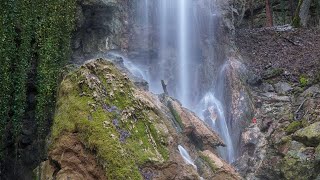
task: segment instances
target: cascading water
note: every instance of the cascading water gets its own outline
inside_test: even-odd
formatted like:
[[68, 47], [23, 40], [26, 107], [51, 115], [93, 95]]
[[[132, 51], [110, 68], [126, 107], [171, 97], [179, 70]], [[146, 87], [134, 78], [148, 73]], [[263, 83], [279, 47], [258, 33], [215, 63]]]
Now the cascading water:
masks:
[[178, 149], [180, 153], [180, 154], [183, 158], [186, 164], [189, 164], [192, 165], [196, 170], [197, 168], [192, 159], [187, 151], [183, 146], [179, 145], [178, 144]]
[[232, 141], [231, 136], [229, 132], [227, 124], [223, 106], [220, 101], [216, 98], [214, 94], [210, 92], [208, 92], [203, 98], [198, 106], [197, 114], [209, 125], [215, 130], [217, 131], [224, 141], [226, 145], [226, 147], [219, 147], [218, 149], [222, 157], [228, 161], [229, 162], [233, 162], [234, 160], [234, 150]]
[[178, 14], [179, 32], [178, 30], [179, 38], [178, 49], [179, 53], [178, 58], [178, 65], [180, 69], [179, 72], [178, 80], [179, 88], [181, 94], [180, 99], [185, 106], [189, 105], [189, 95], [191, 95], [187, 92], [190, 90], [189, 83], [189, 67], [188, 67], [190, 59], [188, 45], [190, 42], [188, 41], [190, 37], [189, 35], [189, 31], [188, 18], [190, 18], [188, 13], [189, 11], [190, 1], [182, 0], [178, 0], [178, 8], [179, 16]]
[[[224, 74], [226, 65], [216, 60], [215, 44], [215, 22], [218, 16], [214, 9], [214, 2], [210, 0], [138, 0], [139, 11], [138, 15], [144, 14], [148, 17], [139, 17], [144, 30], [140, 35], [144, 39], [149, 39], [149, 34], [144, 31], [153, 32], [152, 36], [153, 44], [156, 44], [157, 54], [156, 58], [150, 60], [155, 71], [150, 71], [145, 78], [149, 83], [150, 90], [155, 93], [163, 92], [160, 81], [164, 80], [168, 82], [168, 86], [169, 94], [180, 100], [184, 106], [195, 111], [210, 127], [218, 132], [227, 146], [226, 148], [219, 148], [220, 155], [229, 162], [234, 161], [234, 146], [230, 134], [224, 108]], [[209, 66], [213, 66], [212, 71], [210, 68], [198, 68], [201, 66]], [[203, 50], [204, 44], [208, 46], [207, 50]], [[206, 81], [203, 80], [203, 74], [205, 74]], [[205, 73], [200, 71], [204, 69], [206, 69]], [[147, 49], [143, 51], [151, 51]]]

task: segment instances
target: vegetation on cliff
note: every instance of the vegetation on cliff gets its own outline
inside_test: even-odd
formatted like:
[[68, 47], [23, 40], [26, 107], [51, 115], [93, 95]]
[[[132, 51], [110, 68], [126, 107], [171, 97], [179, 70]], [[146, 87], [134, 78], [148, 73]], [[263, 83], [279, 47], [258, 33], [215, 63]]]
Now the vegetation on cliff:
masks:
[[[59, 72], [61, 67], [66, 64], [70, 54], [70, 44], [71, 34], [74, 28], [75, 0], [65, 0], [61, 1], [51, 0], [46, 1], [36, 0], [31, 1], [27, 0], [9, 0], [0, 2], [0, 22], [1, 26], [0, 33], [0, 58], [1, 62], [0, 81], [0, 133], [1, 137], [0, 144], [0, 154], [5, 156], [6, 142], [5, 136], [13, 135], [12, 139], [15, 143], [15, 151], [18, 152], [19, 140], [21, 133], [23, 121], [29, 117], [28, 112], [35, 112], [35, 122], [37, 125], [39, 139], [43, 139], [47, 132], [49, 122], [52, 117], [55, 104], [55, 96]], [[30, 91], [35, 92], [36, 98], [35, 106], [29, 104], [28, 100]], [[17, 153], [15, 156], [20, 157]]]

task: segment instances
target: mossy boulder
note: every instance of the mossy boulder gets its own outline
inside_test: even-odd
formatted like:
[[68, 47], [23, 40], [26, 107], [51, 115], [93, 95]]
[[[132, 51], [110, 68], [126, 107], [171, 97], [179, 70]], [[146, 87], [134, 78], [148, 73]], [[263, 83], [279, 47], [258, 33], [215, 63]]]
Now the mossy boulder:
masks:
[[315, 122], [317, 123], [311, 124], [311, 125], [299, 130], [298, 131], [294, 133], [293, 138], [294, 139], [308, 146], [311, 146], [316, 147], [320, 142], [320, 122]]
[[302, 122], [300, 121], [295, 121], [291, 122], [285, 130], [287, 134], [291, 134], [295, 132], [301, 128], [302, 126]]
[[163, 162], [168, 159], [168, 150], [166, 146], [167, 141], [164, 132], [161, 132], [154, 126], [160, 121], [158, 116], [152, 111], [147, 108], [139, 99], [134, 97], [134, 90], [133, 85], [129, 80], [127, 76], [118, 71], [114, 65], [110, 62], [100, 59], [100, 60], [89, 62], [82, 66], [77, 70], [67, 75], [62, 82], [59, 91], [56, 111], [52, 129], [52, 133], [53, 149], [58, 138], [64, 134], [71, 133], [77, 133], [77, 135], [87, 148], [95, 152], [106, 172], [106, 176], [112, 179], [119, 179], [129, 178], [138, 179], [142, 178], [138, 168], [141, 165], [147, 162]]
[[318, 170], [319, 172], [319, 168], [317, 165], [316, 161], [312, 161], [313, 157], [314, 148], [304, 146], [303, 144], [296, 141], [292, 141], [288, 152], [282, 161], [282, 164], [280, 168], [282, 173], [286, 180], [287, 179], [293, 180], [297, 179], [302, 180], [314, 179], [316, 177]]

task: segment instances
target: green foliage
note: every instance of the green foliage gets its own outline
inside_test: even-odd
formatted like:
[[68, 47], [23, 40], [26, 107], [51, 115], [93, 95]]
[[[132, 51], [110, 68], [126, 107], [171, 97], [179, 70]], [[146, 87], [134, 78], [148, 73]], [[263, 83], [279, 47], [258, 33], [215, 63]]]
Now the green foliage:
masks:
[[174, 108], [171, 101], [168, 101], [168, 107], [171, 113], [174, 118], [173, 121], [174, 119], [174, 123], [179, 132], [183, 132], [182, 131], [184, 128], [180, 115], [178, 113]]
[[[0, 145], [0, 149], [3, 150], [3, 137], [9, 131], [14, 135], [13, 139], [17, 140], [21, 131], [22, 121], [25, 116], [27, 96], [27, 83], [31, 69], [31, 65], [36, 67], [36, 75], [37, 91], [37, 95], [36, 116], [39, 132], [42, 137], [50, 119], [53, 115], [55, 95], [60, 68], [65, 64], [69, 57], [70, 53], [70, 44], [71, 34], [74, 27], [76, 0], [59, 0], [61, 1], [51, 0], [46, 1], [38, 0], [31, 1], [29, 0], [8, 0], [0, 2], [0, 59], [1, 63], [0, 70], [0, 132], [1, 138]], [[12, 129], [5, 129], [10, 121], [12, 125]]]
[[291, 134], [300, 129], [301, 127], [302, 129], [302, 125], [301, 121], [293, 121], [293, 122], [289, 124], [289, 125], [285, 130], [287, 134]]
[[303, 87], [307, 86], [309, 82], [308, 78], [304, 75], [301, 75], [299, 79], [300, 86]]
[[6, 1], [2, 1], [0, 4], [0, 24], [1, 22], [0, 29], [0, 59], [1, 63], [0, 70], [0, 125], [0, 133], [1, 137], [0, 146], [1, 151], [3, 147], [3, 136], [7, 124], [10, 119], [9, 116], [10, 109], [12, 96], [11, 97], [12, 91], [11, 70], [12, 62], [16, 53], [15, 40], [15, 36], [16, 36], [14, 28], [15, 12], [15, 3], [11, 0]]
[[37, 36], [38, 50], [39, 60], [37, 70], [38, 75], [37, 78], [37, 87], [38, 91], [36, 112], [36, 116], [40, 138], [43, 137], [48, 129], [48, 121], [52, 117], [55, 103], [55, 94], [57, 87], [57, 82], [60, 69], [67, 61], [70, 50], [70, 40], [74, 22], [75, 0], [70, 0], [58, 1], [54, 0], [44, 1], [45, 5], [42, 7], [43, 3], [39, 2], [39, 14], [41, 14], [43, 18], [37, 23], [38, 27], [36, 32]]

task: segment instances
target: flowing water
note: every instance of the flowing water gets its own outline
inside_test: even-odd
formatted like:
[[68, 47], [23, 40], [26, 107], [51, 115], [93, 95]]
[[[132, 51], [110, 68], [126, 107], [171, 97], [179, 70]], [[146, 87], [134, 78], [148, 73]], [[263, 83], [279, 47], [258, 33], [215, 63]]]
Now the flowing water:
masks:
[[178, 149], [180, 153], [180, 154], [183, 158], [186, 164], [189, 164], [192, 165], [196, 170], [197, 168], [192, 159], [187, 151], [183, 146], [179, 145], [178, 144]]
[[[225, 71], [227, 64], [218, 62], [214, 46], [215, 40], [215, 27], [218, 14], [215, 9], [214, 1], [210, 0], [137, 0], [137, 4], [138, 10], [137, 15], [137, 19], [141, 26], [140, 39], [144, 39], [143, 43], [149, 43], [152, 38], [153, 44], [157, 44], [156, 48], [157, 54], [156, 58], [150, 59], [153, 70], [139, 70], [139, 66], [135, 66], [128, 60], [127, 66], [147, 80], [151, 91], [155, 93], [162, 93], [162, 88], [160, 82], [164, 79], [168, 84], [169, 94], [177, 99], [186, 107], [195, 111], [195, 113], [222, 137], [226, 145], [226, 148], [219, 148], [220, 155], [229, 162], [233, 162], [235, 151], [231, 137], [228, 124], [230, 124], [226, 118], [224, 103]], [[191, 162], [182, 146], [178, 147], [186, 161]], [[203, 71], [207, 66], [213, 66], [212, 70]], [[209, 42], [207, 50], [203, 50], [205, 42]], [[147, 32], [153, 32], [151, 35]], [[148, 49], [143, 50], [148, 52]]]

